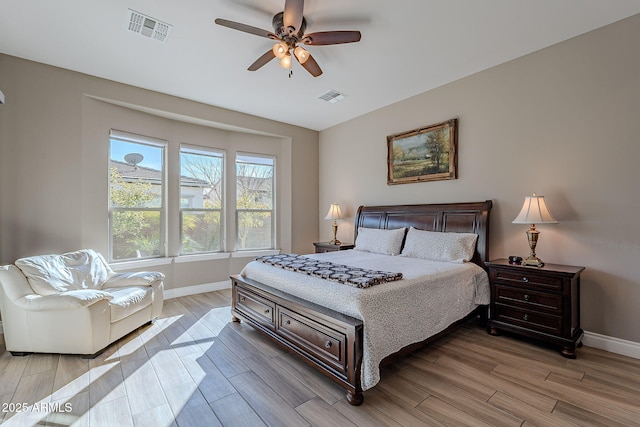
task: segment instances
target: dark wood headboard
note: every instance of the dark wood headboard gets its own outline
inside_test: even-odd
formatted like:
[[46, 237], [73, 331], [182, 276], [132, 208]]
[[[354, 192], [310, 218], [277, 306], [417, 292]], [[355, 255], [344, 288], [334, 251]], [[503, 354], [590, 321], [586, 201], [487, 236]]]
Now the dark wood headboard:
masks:
[[489, 216], [492, 205], [491, 199], [483, 202], [436, 204], [381, 206], [360, 206], [356, 216], [354, 240], [357, 235], [358, 227], [385, 229], [393, 229], [412, 226], [422, 230], [444, 232], [468, 232], [478, 234], [476, 253], [472, 261], [484, 268], [484, 262], [488, 261], [489, 235]]

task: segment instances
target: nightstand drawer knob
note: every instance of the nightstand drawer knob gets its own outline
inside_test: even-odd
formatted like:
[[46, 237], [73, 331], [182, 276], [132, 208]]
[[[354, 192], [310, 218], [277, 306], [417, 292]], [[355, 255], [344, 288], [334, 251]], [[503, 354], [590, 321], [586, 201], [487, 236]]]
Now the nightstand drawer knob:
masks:
[[528, 277], [523, 277], [522, 280], [523, 282], [528, 283], [529, 281]]
[[524, 314], [523, 316], [523, 320], [527, 321], [528, 319], [528, 314]]
[[524, 300], [527, 301], [528, 301], [530, 297], [528, 296], [530, 295], [526, 294], [524, 296]]
[[267, 308], [264, 312], [265, 314], [269, 314], [270, 312], [269, 308], [268, 310]]
[[332, 342], [330, 341], [326, 341], [324, 345], [326, 346], [324, 347], [328, 349], [331, 348], [332, 344]]

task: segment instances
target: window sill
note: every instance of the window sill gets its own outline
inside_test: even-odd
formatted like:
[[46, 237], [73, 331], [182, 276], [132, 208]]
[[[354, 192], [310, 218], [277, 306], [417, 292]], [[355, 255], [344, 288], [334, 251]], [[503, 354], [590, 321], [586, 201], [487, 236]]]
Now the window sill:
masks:
[[173, 262], [173, 258], [162, 257], [164, 258], [155, 258], [139, 260], [135, 260], [119, 262], [113, 262], [109, 264], [111, 268], [115, 271], [126, 271], [126, 270], [143, 268], [154, 267], [164, 265], [168, 265]]
[[144, 268], [148, 268], [166, 265], [175, 264], [206, 261], [227, 259], [234, 258], [254, 258], [258, 256], [269, 255], [275, 255], [282, 252], [276, 249], [274, 250], [261, 250], [233, 252], [213, 253], [203, 254], [185, 255], [173, 257], [152, 258], [146, 259], [117, 262], [113, 262], [108, 265], [115, 271], [125, 271]]
[[247, 251], [231, 252], [231, 258], [253, 258], [258, 256], [269, 255], [275, 255], [280, 254], [281, 251], [277, 249], [270, 250], [261, 250]]
[[218, 252], [220, 253], [210, 253], [202, 254], [184, 255], [173, 258], [175, 263], [185, 263], [203, 261], [216, 260], [225, 259], [229, 259], [231, 255], [230, 253]]

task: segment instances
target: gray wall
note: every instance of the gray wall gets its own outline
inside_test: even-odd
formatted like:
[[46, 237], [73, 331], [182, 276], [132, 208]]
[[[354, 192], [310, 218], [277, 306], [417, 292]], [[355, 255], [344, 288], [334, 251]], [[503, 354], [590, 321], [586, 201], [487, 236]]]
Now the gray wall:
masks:
[[[277, 225], [279, 246], [285, 251], [310, 252], [317, 237], [318, 185], [318, 132], [198, 103], [0, 54], [0, 81], [7, 103], [0, 107], [0, 263], [9, 263], [22, 256], [69, 251], [87, 247], [106, 253], [108, 249], [108, 173], [108, 133], [111, 128], [169, 140], [168, 150], [177, 155], [180, 143], [206, 144], [232, 152], [236, 150], [251, 152], [264, 151], [277, 155], [278, 207], [280, 220]], [[238, 273], [249, 258], [228, 259], [163, 265], [155, 268], [167, 274], [166, 288], [170, 289], [225, 280], [229, 274]], [[168, 173], [176, 179], [179, 168], [168, 163]], [[168, 195], [170, 201], [180, 196], [174, 184]], [[179, 247], [174, 243], [169, 249], [169, 255], [176, 255]], [[167, 218], [177, 230], [177, 216]], [[179, 234], [173, 234], [170, 241], [176, 242]]]
[[[544, 196], [559, 224], [538, 226], [541, 233], [537, 253], [546, 262], [586, 266], [582, 279], [582, 325], [585, 330], [640, 343], [640, 227], [637, 222], [640, 211], [640, 67], [640, 14], [625, 20], [411, 98], [320, 132], [320, 185], [319, 228], [321, 239], [331, 239], [331, 222], [323, 219], [331, 202], [341, 203], [351, 217], [341, 222], [338, 237], [344, 241], [352, 241], [353, 215], [358, 205], [451, 202], [493, 200], [490, 242], [490, 258], [529, 254], [524, 225], [512, 224], [526, 196], [534, 192]], [[386, 136], [444, 121], [455, 117], [459, 118], [459, 178], [454, 180], [386, 186]]]

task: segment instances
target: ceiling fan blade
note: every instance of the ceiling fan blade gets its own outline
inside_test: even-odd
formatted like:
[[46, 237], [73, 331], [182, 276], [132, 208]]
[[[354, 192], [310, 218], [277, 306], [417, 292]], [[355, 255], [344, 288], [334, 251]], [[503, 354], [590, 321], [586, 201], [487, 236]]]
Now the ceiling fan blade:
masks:
[[302, 67], [306, 69], [309, 73], [316, 77], [320, 76], [323, 72], [313, 57], [309, 54], [309, 56], [307, 60], [303, 63], [301, 63]]
[[266, 64], [274, 58], [275, 58], [275, 56], [271, 48], [270, 50], [266, 52], [260, 57], [252, 64], [248, 67], [248, 71], [255, 71], [257, 70]]
[[302, 41], [304, 44], [311, 45], [328, 45], [348, 43], [357, 42], [361, 40], [361, 35], [360, 31], [329, 31], [325, 32], [318, 32], [305, 35]]
[[224, 19], [218, 18], [214, 20], [216, 24], [244, 32], [259, 36], [273, 39], [277, 39], [276, 35], [269, 31], [248, 25]]
[[303, 16], [304, 0], [286, 0], [284, 9], [283, 18], [283, 22], [285, 27], [293, 27], [296, 31], [300, 30], [302, 24]]

